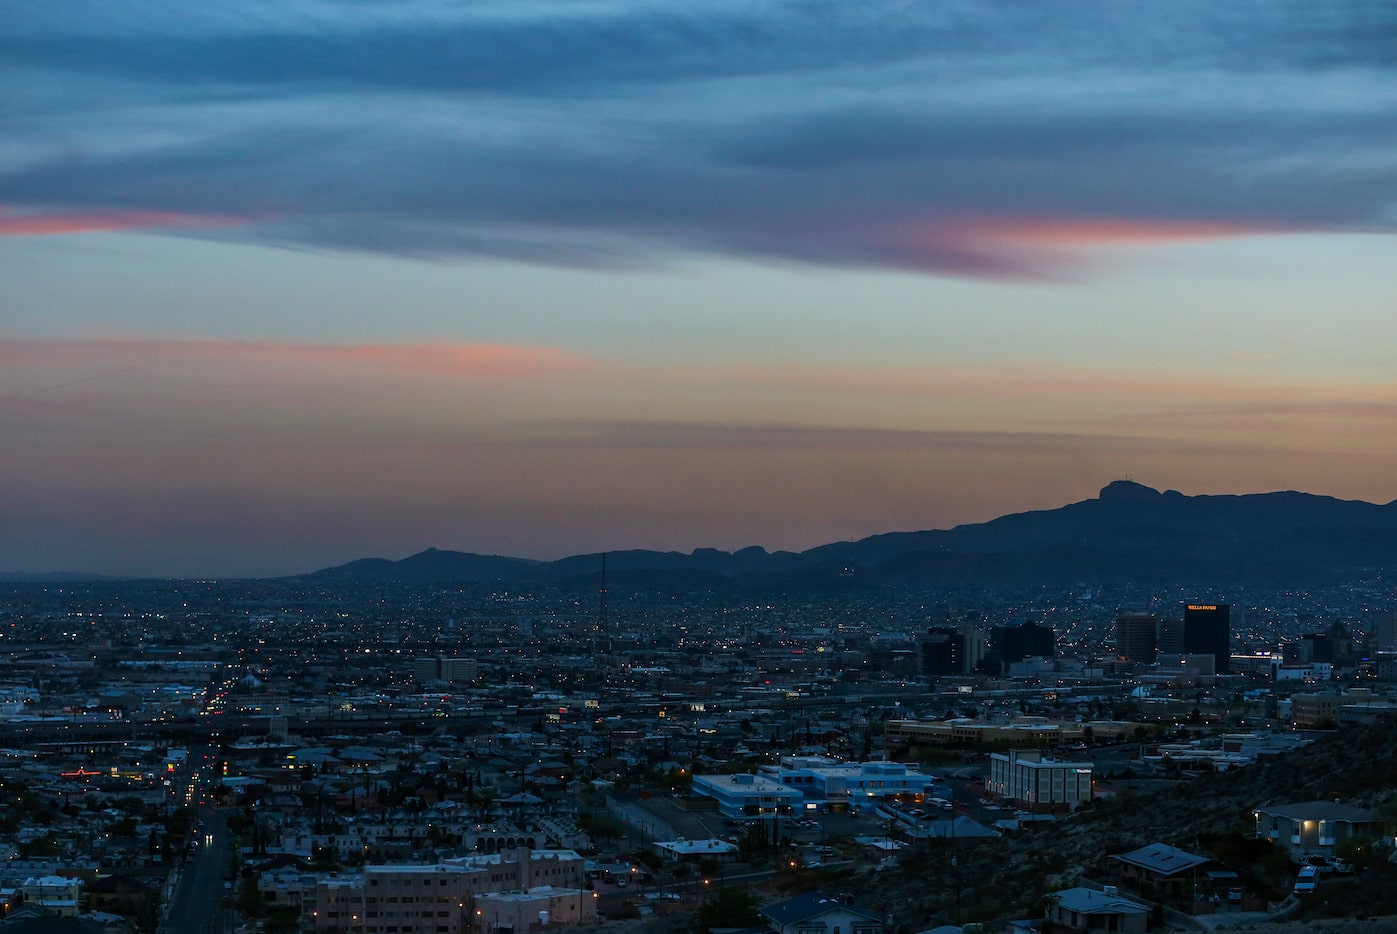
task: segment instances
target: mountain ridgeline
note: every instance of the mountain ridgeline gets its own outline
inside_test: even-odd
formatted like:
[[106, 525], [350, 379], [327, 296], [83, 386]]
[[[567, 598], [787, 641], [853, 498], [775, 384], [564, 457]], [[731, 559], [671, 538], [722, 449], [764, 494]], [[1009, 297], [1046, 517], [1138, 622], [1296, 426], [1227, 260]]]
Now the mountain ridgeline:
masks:
[[[1174, 491], [1162, 492], [1128, 481], [1116, 481], [1103, 488], [1098, 497], [1050, 510], [1024, 512], [941, 531], [898, 532], [820, 546], [803, 552], [770, 552], [754, 546], [733, 553], [703, 548], [688, 554], [640, 550], [607, 552], [608, 575], [632, 586], [678, 587], [853, 588], [904, 585], [1068, 584], [1079, 581], [1151, 583], [1334, 583], [1397, 567], [1397, 501], [1383, 505], [1294, 492], [1241, 495], [1187, 496]], [[580, 555], [549, 562], [430, 549], [402, 560], [365, 559], [308, 574], [313, 579], [421, 582], [521, 582], [560, 583], [598, 577], [601, 555]]]

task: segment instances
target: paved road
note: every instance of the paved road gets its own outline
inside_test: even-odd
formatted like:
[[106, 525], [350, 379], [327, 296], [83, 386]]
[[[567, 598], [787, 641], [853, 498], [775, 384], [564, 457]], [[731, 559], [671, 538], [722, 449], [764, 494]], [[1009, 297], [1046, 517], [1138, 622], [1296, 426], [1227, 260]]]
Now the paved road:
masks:
[[224, 903], [230, 841], [224, 814], [207, 802], [208, 791], [219, 782], [217, 751], [215, 747], [200, 747], [192, 750], [187, 789], [180, 789], [181, 795], [189, 794], [194, 812], [198, 815], [198, 829], [194, 833], [189, 854], [183, 867], [161, 930], [170, 934], [218, 934], [225, 929], [228, 913]]
[[227, 869], [228, 833], [222, 815], [214, 813], [205, 819], [200, 845], [188, 858], [181, 874], [163, 929], [173, 934], [215, 934], [223, 929], [224, 913], [224, 885]]

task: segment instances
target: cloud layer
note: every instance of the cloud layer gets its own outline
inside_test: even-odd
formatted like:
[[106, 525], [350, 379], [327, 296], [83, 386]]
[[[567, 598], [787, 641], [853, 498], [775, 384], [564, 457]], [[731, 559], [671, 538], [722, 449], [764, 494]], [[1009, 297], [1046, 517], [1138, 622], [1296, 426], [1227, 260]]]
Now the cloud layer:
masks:
[[249, 222], [197, 234], [317, 248], [589, 266], [650, 263], [683, 253], [1004, 278], [1065, 275], [1106, 246], [1182, 238], [1316, 230], [1392, 231], [1397, 225], [1397, 10], [1389, 4], [1240, 3], [905, 4], [707, 3], [476, 4], [319, 2], [176, 5], [118, 2], [54, 5], [21, 0], [0, 25], [1, 78], [11, 90], [0, 153], [0, 201], [23, 213], [34, 232], [69, 218], [223, 217]]

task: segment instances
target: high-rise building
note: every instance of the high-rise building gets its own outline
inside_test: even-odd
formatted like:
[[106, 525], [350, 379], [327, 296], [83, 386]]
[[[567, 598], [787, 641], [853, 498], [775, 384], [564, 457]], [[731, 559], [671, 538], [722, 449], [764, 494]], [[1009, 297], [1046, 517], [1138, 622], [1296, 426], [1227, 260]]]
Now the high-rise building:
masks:
[[958, 675], [966, 673], [965, 638], [956, 627], [930, 627], [921, 644], [922, 666], [922, 673], [929, 676], [946, 675]]
[[1015, 626], [997, 626], [991, 628], [989, 654], [1005, 668], [1030, 657], [1053, 657], [1055, 653], [1055, 632], [1052, 628], [1031, 623], [1023, 623]]
[[1335, 651], [1334, 639], [1327, 633], [1311, 633], [1302, 635], [1298, 641], [1289, 642], [1281, 645], [1283, 661], [1288, 664], [1334, 663]]
[[965, 654], [965, 669], [967, 673], [978, 669], [982, 664], [985, 658], [987, 641], [985, 632], [980, 628], [963, 622], [958, 628], [964, 640]]
[[1158, 654], [1180, 655], [1184, 653], [1184, 627], [1182, 619], [1167, 619], [1159, 621], [1157, 631], [1157, 650]]
[[1140, 664], [1154, 664], [1158, 650], [1158, 619], [1153, 613], [1122, 613], [1117, 616], [1116, 627], [1116, 653], [1118, 657], [1128, 662]]
[[1184, 654], [1211, 654], [1215, 658], [1217, 674], [1230, 674], [1230, 604], [1188, 604], [1184, 610], [1183, 632]]
[[1397, 610], [1389, 610], [1379, 616], [1377, 626], [1377, 631], [1373, 647], [1376, 652], [1397, 652]]
[[963, 623], [956, 626], [940, 626], [930, 627], [921, 643], [921, 670], [924, 675], [968, 675], [979, 666], [985, 655], [985, 634], [973, 625]]

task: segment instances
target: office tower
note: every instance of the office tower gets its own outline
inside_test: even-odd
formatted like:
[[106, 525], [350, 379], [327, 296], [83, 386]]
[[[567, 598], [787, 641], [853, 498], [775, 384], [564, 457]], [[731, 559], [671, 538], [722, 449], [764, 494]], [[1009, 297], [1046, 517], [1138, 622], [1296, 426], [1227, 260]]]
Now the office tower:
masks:
[[966, 673], [965, 638], [956, 627], [931, 627], [921, 644], [922, 662], [922, 673], [929, 676], [946, 675], [958, 675]]
[[966, 674], [981, 667], [986, 655], [987, 639], [984, 631], [972, 625], [962, 623], [958, 628], [963, 640], [964, 648], [964, 663]]
[[1230, 604], [1189, 604], [1184, 609], [1183, 636], [1185, 654], [1212, 654], [1216, 661], [1217, 674], [1230, 674]]
[[1302, 635], [1299, 641], [1285, 643], [1282, 647], [1283, 661], [1287, 664], [1333, 663], [1335, 658], [1335, 640], [1326, 633], [1312, 633]]
[[1015, 626], [1002, 626], [992, 627], [990, 635], [990, 655], [1005, 667], [1029, 657], [1051, 657], [1055, 655], [1055, 632], [1052, 628], [1031, 623], [1025, 623]]
[[1116, 653], [1118, 657], [1128, 662], [1140, 664], [1154, 664], [1158, 649], [1158, 622], [1155, 614], [1143, 613], [1120, 613], [1116, 621]]
[[1181, 655], [1184, 653], [1184, 628], [1183, 621], [1179, 619], [1167, 619], [1159, 621], [1157, 631], [1157, 654]]
[[1378, 617], [1377, 632], [1374, 649], [1379, 652], [1397, 652], [1397, 610], [1388, 610]]
[[956, 626], [944, 626], [930, 627], [921, 643], [921, 672], [927, 675], [962, 675], [971, 673], [981, 664], [985, 655], [985, 633], [969, 623], [962, 623]]

